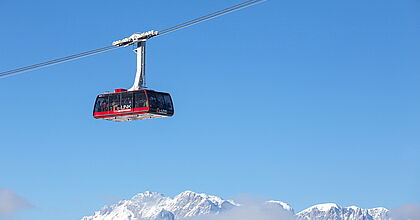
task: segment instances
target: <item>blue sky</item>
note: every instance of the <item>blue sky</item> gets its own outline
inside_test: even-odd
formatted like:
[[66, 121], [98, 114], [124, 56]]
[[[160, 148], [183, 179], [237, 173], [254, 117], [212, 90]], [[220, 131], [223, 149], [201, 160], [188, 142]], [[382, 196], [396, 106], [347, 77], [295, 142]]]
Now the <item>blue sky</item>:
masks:
[[[248, 194], [288, 202], [298, 211], [316, 203], [333, 202], [343, 205], [356, 205], [367, 208], [381, 206], [391, 208], [407, 203], [420, 202], [420, 86], [419, 40], [420, 28], [419, 15], [420, 5], [414, 0], [386, 1], [313, 1], [271, 0], [263, 4], [148, 41], [147, 78], [149, 88], [172, 93], [176, 112], [174, 118], [118, 123], [92, 119], [91, 113], [97, 93], [131, 86], [135, 71], [135, 56], [130, 47], [0, 80], [1, 99], [0, 188], [10, 189], [30, 201], [35, 208], [16, 214], [13, 219], [76, 219], [91, 214], [103, 206], [147, 190], [173, 195], [185, 190], [210, 193], [227, 198]], [[104, 46], [138, 31], [159, 30], [231, 5], [241, 1], [143, 0], [111, 1], [23, 1], [1, 0], [0, 5], [0, 72], [6, 70]]]

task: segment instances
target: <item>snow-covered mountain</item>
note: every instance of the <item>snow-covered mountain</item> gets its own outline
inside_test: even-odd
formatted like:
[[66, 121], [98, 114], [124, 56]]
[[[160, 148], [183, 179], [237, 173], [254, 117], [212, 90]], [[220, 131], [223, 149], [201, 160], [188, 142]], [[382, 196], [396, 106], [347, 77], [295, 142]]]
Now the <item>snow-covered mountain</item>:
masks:
[[387, 209], [383, 208], [364, 209], [354, 206], [346, 207], [342, 207], [336, 204], [332, 203], [327, 203], [325, 204], [321, 204], [310, 207], [296, 214], [297, 218], [300, 220], [384, 220], [389, 219], [389, 212]]
[[117, 204], [110, 206], [105, 206], [102, 210], [95, 212], [93, 216], [85, 217], [81, 220], [138, 220], [142, 219], [159, 220], [172, 220], [208, 214], [217, 214], [238, 205], [232, 201], [223, 200], [219, 197], [187, 191], [180, 194], [173, 198], [168, 197], [158, 193], [148, 191], [137, 195], [130, 200], [125, 200], [121, 201]]
[[289, 204], [279, 201], [278, 201], [271, 200], [266, 202], [267, 204], [279, 207], [284, 210], [293, 214], [294, 214], [294, 210]]
[[[243, 207], [242, 205], [230, 200], [224, 200], [220, 197], [207, 195], [202, 193], [197, 193], [190, 191], [183, 192], [173, 198], [162, 195], [164, 194], [146, 191], [148, 192], [138, 194], [129, 200], [123, 200], [116, 204], [110, 206], [106, 206], [101, 210], [96, 212], [91, 216], [83, 217], [82, 220], [178, 220], [191, 217], [206, 215], [215, 215], [227, 212], [234, 208]], [[295, 215], [292, 207], [286, 203], [272, 200], [264, 203], [263, 205], [282, 210], [287, 212], [297, 220], [389, 220], [389, 211], [384, 208], [363, 209], [355, 206], [343, 207], [333, 203], [315, 205], [300, 212]]]

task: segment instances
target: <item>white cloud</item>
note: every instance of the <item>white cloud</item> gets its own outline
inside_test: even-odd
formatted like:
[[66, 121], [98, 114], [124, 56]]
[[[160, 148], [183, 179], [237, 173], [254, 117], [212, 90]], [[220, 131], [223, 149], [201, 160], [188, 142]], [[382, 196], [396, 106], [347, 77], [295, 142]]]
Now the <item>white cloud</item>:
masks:
[[420, 204], [408, 204], [391, 210], [390, 213], [391, 219], [400, 220], [416, 220], [420, 219]]
[[14, 214], [18, 211], [24, 209], [31, 208], [34, 206], [24, 198], [18, 195], [12, 191], [8, 189], [0, 188], [0, 216], [9, 216]]

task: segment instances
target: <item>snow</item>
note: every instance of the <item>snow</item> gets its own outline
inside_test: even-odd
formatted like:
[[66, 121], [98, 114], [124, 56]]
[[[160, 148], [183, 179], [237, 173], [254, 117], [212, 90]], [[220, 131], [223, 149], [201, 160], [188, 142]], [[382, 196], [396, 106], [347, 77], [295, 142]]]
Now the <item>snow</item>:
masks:
[[316, 208], [321, 211], [325, 212], [330, 210], [334, 208], [338, 209], [340, 208], [337, 204], [333, 203], [326, 203], [324, 204], [319, 204], [312, 207], [310, 208]]
[[288, 211], [292, 213], [294, 213], [294, 209], [288, 204], [280, 201], [270, 200], [271, 201], [267, 201], [267, 203], [277, 205], [284, 209], [284, 210]]
[[358, 220], [362, 219], [375, 220], [388, 220], [389, 211], [385, 208], [363, 209], [357, 206], [341, 207], [334, 203], [324, 203], [326, 204], [321, 204], [310, 207], [300, 212], [296, 215], [298, 219], [303, 220]]
[[[129, 200], [123, 200], [114, 205], [106, 206], [99, 211], [95, 212], [92, 216], [83, 217], [82, 220], [179, 220], [191, 217], [205, 215], [216, 215], [223, 212], [227, 212], [231, 209], [242, 205], [231, 200], [225, 200], [219, 197], [190, 191], [183, 192], [172, 198], [156, 192], [147, 191], [136, 195]], [[295, 215], [292, 207], [288, 204], [280, 201], [271, 200], [263, 203], [273, 205], [289, 212], [299, 220], [359, 220], [363, 219], [370, 220], [389, 220], [389, 210], [381, 207], [369, 209], [365, 209], [355, 206], [342, 207], [334, 203], [325, 203], [312, 206], [300, 212]]]
[[207, 214], [215, 214], [235, 206], [235, 205], [219, 197], [187, 191], [181, 193], [173, 198], [154, 192], [147, 191], [136, 195], [130, 200], [124, 200], [115, 205], [110, 206], [106, 206], [100, 211], [95, 212], [93, 216], [87, 216], [81, 219], [84, 220], [123, 220], [127, 219], [136, 220], [144, 219], [163, 220], [172, 220], [187, 217], [197, 216]]

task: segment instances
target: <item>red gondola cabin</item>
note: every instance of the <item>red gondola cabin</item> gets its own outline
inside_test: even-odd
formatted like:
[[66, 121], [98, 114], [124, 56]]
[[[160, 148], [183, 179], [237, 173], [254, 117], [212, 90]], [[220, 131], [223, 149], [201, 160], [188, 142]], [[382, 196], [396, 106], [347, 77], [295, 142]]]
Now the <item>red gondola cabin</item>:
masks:
[[173, 116], [174, 110], [172, 100], [170, 94], [151, 90], [142, 89], [134, 91], [128, 91], [124, 89], [116, 89], [114, 93], [100, 94], [96, 99], [93, 115], [95, 119], [102, 119], [121, 122], [126, 121], [148, 119]]

